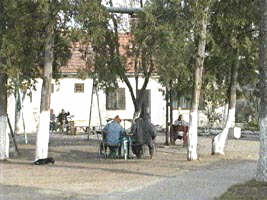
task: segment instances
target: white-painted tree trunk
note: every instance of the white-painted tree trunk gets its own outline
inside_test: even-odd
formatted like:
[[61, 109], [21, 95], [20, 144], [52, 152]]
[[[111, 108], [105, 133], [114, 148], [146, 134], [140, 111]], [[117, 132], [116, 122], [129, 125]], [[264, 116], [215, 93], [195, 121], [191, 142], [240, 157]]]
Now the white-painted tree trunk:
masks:
[[229, 129], [230, 128], [233, 126], [233, 122], [235, 118], [235, 108], [233, 108], [229, 110], [227, 120], [224, 128], [222, 132], [216, 136], [214, 137], [212, 147], [212, 154], [215, 154], [224, 155], [224, 149], [227, 137], [228, 137]]
[[47, 158], [48, 156], [48, 152], [49, 134], [49, 126], [50, 116], [50, 112], [46, 111], [42, 111], [40, 114], [40, 121], [37, 134], [36, 149], [36, 156], [35, 160], [40, 159]]
[[9, 158], [9, 137], [7, 131], [7, 116], [0, 116], [0, 160], [4, 160]]
[[262, 181], [267, 182], [267, 95], [267, 60], [267, 45], [266, 47], [267, 41], [267, 0], [262, 0], [261, 3], [262, 3], [261, 8], [261, 16], [260, 37], [260, 68], [259, 66], [260, 74], [260, 81], [261, 85], [260, 92], [261, 96], [260, 111], [259, 121], [260, 133], [260, 144], [259, 159], [257, 165], [256, 180], [258, 181]]
[[188, 133], [188, 147], [187, 156], [188, 160], [196, 160], [198, 159], [197, 150], [197, 142], [198, 137], [197, 137], [198, 119], [198, 115], [197, 111], [193, 112], [190, 112], [190, 127]]
[[37, 133], [36, 144], [36, 149], [35, 160], [47, 158], [48, 156], [49, 133], [50, 113], [50, 106], [51, 92], [52, 70], [53, 70], [52, 66], [54, 57], [53, 52], [54, 37], [53, 36], [54, 31], [53, 30], [53, 23], [50, 22], [47, 26], [47, 27], [46, 31], [47, 35], [45, 46], [44, 70], [44, 71], [42, 87], [41, 95], [40, 116], [39, 125]]
[[[262, 181], [267, 182], [267, 117], [265, 113], [265, 116], [259, 120], [260, 130], [260, 144], [259, 157], [257, 165], [256, 181]], [[265, 111], [266, 109], [266, 104], [265, 106]]]
[[[26, 95], [26, 91], [23, 91], [22, 96], [22, 98], [20, 98], [20, 95], [16, 95], [18, 96], [16, 97], [21, 99], [19, 99], [20, 103], [20, 109], [15, 108], [15, 124], [14, 133], [15, 135], [22, 131], [23, 131], [24, 134], [25, 144], [28, 144], [28, 140], [26, 131], [24, 115], [23, 111], [24, 109], [24, 102]], [[20, 92], [19, 90], [18, 93]], [[15, 106], [17, 107], [16, 104]], [[16, 100], [15, 102], [17, 102]]]
[[204, 65], [205, 51], [206, 44], [207, 40], [207, 28], [209, 12], [209, 5], [207, 4], [205, 8], [201, 8], [203, 13], [202, 14], [201, 20], [199, 26], [200, 30], [199, 37], [199, 41], [196, 58], [195, 67], [194, 87], [194, 91], [192, 100], [192, 104], [190, 112], [189, 130], [188, 135], [187, 159], [189, 161], [198, 159], [197, 150], [197, 140], [198, 118], [198, 111], [200, 96], [202, 84], [202, 78]]
[[235, 126], [235, 122], [236, 104], [236, 93], [237, 81], [239, 62], [238, 58], [239, 56], [238, 51], [234, 51], [236, 52], [236, 63], [233, 63], [232, 69], [231, 72], [231, 78], [230, 87], [229, 108], [226, 122], [224, 128], [222, 132], [216, 136], [214, 138], [212, 142], [212, 155], [218, 154], [220, 155], [224, 155], [224, 150], [226, 141], [228, 136], [229, 130], [230, 128]]
[[[7, 117], [7, 86], [6, 88], [7, 82], [7, 75], [3, 73], [0, 72], [0, 160], [4, 160], [9, 158], [9, 137], [7, 133], [8, 122]], [[1, 56], [0, 58], [0, 63], [1, 61]]]
[[15, 97], [15, 118], [14, 133], [15, 135], [21, 131], [21, 128], [24, 128], [24, 124], [23, 120], [24, 120], [22, 117], [23, 105], [26, 95], [26, 91], [23, 92], [23, 95], [21, 99], [20, 91], [21, 90], [17, 89]]
[[228, 115], [229, 108], [229, 104], [227, 103], [226, 102], [224, 106], [223, 121], [221, 125], [224, 127], [226, 126]]

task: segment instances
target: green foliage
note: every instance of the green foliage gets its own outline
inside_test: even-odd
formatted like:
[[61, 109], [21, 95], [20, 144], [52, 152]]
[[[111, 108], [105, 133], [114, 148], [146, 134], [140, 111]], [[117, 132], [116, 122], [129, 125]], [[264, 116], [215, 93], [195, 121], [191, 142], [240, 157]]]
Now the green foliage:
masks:
[[[248, 80], [255, 79], [255, 66], [257, 66], [258, 58], [257, 54], [258, 50], [258, 31], [259, 24], [258, 5], [259, 1], [253, 1], [247, 0], [243, 1], [237, 0], [227, 2], [223, 1], [216, 1], [212, 9], [212, 17], [211, 24], [210, 28], [213, 35], [210, 45], [215, 50], [211, 51], [212, 55], [223, 58], [219, 64], [220, 66], [223, 62], [230, 67], [237, 58], [241, 61], [241, 65], [239, 73], [243, 78], [244, 73], [248, 79], [239, 79], [239, 83], [247, 84]], [[233, 52], [238, 49], [239, 54], [235, 55]]]
[[35, 31], [31, 28], [34, 27], [33, 23], [33, 19], [31, 13], [34, 8], [33, 4], [28, 0], [21, 1], [3, 1], [2, 4], [3, 14], [5, 16], [2, 23], [6, 25], [4, 30], [3, 28], [0, 36], [1, 44], [0, 48], [1, 66], [1, 71], [6, 73], [10, 78], [15, 77], [19, 74], [23, 74], [23, 78], [29, 77], [33, 77], [37, 70], [34, 66], [34, 62], [36, 58], [36, 51], [35, 51], [37, 44], [33, 38]]
[[258, 121], [254, 120], [249, 122], [248, 121], [247, 128], [250, 130], [255, 131], [259, 131], [259, 128]]
[[[238, 81], [239, 88], [249, 84], [254, 85], [257, 78], [256, 72], [258, 60], [258, 26], [259, 22], [258, 9], [258, 1], [251, 1], [247, 0], [245, 1], [234, 0], [232, 1], [215, 1], [211, 9], [211, 19], [209, 27], [209, 30], [211, 34], [207, 46], [208, 55], [205, 60], [205, 77], [203, 86], [204, 98], [206, 102], [211, 102], [216, 106], [223, 105], [229, 94], [230, 79], [232, 66], [239, 62]], [[245, 90], [238, 90], [238, 98], [246, 96]]]
[[267, 192], [267, 186], [266, 182], [258, 182], [254, 180], [251, 180], [247, 182], [246, 183], [234, 185], [230, 188], [222, 195], [218, 198], [215, 199], [217, 200], [266, 200]]
[[55, 78], [59, 78], [60, 76], [59, 71], [61, 66], [65, 66], [70, 58], [71, 56], [71, 32], [70, 34], [62, 35], [62, 32], [58, 31], [55, 32], [54, 41], [55, 45], [54, 46], [54, 53], [53, 72], [53, 77]]
[[37, 20], [35, 20], [37, 24], [35, 29], [39, 34], [35, 38], [38, 42], [40, 47], [38, 51], [39, 55], [38, 54], [39, 60], [38, 65], [41, 71], [43, 70], [44, 58], [44, 51], [46, 39], [48, 34], [47, 29], [48, 25], [53, 27], [51, 31], [53, 32], [54, 45], [53, 50], [54, 57], [53, 64], [53, 76], [58, 79], [59, 71], [60, 67], [66, 64], [71, 55], [71, 51], [70, 50], [71, 46], [71, 42], [72, 32], [68, 23], [70, 23], [72, 17], [75, 10], [74, 4], [70, 1], [66, 0], [56, 0], [51, 2], [46, 0], [36, 2], [35, 16]]
[[161, 81], [164, 85], [168, 85], [171, 79], [173, 81], [175, 90], [180, 94], [190, 93], [192, 91], [194, 79], [193, 77], [194, 65], [196, 57], [196, 49], [200, 39], [201, 20], [207, 12], [210, 16], [210, 20], [206, 36], [207, 40], [204, 76], [203, 85], [203, 97], [206, 109], [211, 110], [211, 114], [216, 107], [222, 106], [226, 101], [230, 83], [231, 67], [239, 59], [239, 86], [251, 83], [255, 84], [256, 77], [256, 68], [258, 60], [258, 29], [258, 1], [214, 1], [206, 0], [201, 2], [192, 0], [183, 1], [175, 0], [156, 0], [148, 3], [145, 12], [147, 23], [138, 29], [149, 30], [150, 36], [154, 42], [155, 48], [154, 54], [155, 63]]
[[183, 94], [191, 90], [192, 91], [193, 84], [192, 69], [192, 63], [195, 50], [195, 46], [192, 37], [190, 28], [191, 26], [191, 17], [188, 12], [188, 7], [184, 6], [183, 1], [175, 0], [171, 1], [157, 0], [146, 5], [145, 13], [148, 21], [145, 26], [138, 28], [144, 30], [149, 28], [148, 34], [152, 39], [154, 43], [153, 54], [153, 58], [155, 63], [155, 67], [160, 78], [159, 78], [163, 85], [168, 85], [171, 80], [173, 83], [173, 87], [178, 93]]
[[[79, 30], [75, 30], [77, 39], [81, 44], [81, 51], [83, 54], [83, 58], [86, 62], [87, 66], [86, 70], [92, 78], [94, 78], [98, 82], [98, 86], [106, 88], [107, 87], [117, 87], [117, 77], [122, 73], [124, 73], [122, 59], [118, 51], [119, 46], [118, 41], [118, 34], [114, 30], [114, 29], [111, 25], [110, 20], [112, 20], [113, 16], [107, 12], [104, 6], [102, 6], [100, 1], [94, 0], [89, 2], [87, 1], [80, 1], [76, 3], [78, 13], [75, 17], [76, 22], [79, 24]], [[120, 19], [114, 16], [114, 17], [115, 22]], [[81, 72], [83, 74], [85, 73]]]
[[32, 80], [42, 76], [42, 71], [44, 60], [44, 47], [47, 34], [45, 30], [48, 23], [53, 23], [55, 31], [54, 55], [55, 59], [53, 64], [55, 73], [57, 72], [58, 67], [66, 63], [70, 56], [69, 41], [68, 39], [69, 35], [66, 30], [67, 21], [70, 20], [70, 15], [66, 10], [70, 4], [66, 1], [53, 1], [53, 3], [44, 0], [35, 2], [31, 0], [15, 0], [9, 1], [3, 0], [0, 4], [1, 13], [0, 16], [1, 20], [0, 41], [0, 55], [1, 59], [0, 68], [1, 72], [6, 73], [11, 81], [9, 88], [13, 88], [12, 80], [16, 81], [16, 85], [22, 88], [28, 87], [32, 87], [34, 82]]

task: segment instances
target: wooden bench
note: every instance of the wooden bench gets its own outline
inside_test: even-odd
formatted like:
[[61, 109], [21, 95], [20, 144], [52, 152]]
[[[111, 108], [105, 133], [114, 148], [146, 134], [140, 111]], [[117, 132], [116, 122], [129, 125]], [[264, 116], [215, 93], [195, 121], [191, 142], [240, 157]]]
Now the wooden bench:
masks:
[[170, 141], [172, 145], [174, 145], [176, 140], [178, 139], [183, 140], [183, 145], [186, 146], [187, 144], [187, 138], [188, 126], [180, 125], [171, 125], [170, 134]]

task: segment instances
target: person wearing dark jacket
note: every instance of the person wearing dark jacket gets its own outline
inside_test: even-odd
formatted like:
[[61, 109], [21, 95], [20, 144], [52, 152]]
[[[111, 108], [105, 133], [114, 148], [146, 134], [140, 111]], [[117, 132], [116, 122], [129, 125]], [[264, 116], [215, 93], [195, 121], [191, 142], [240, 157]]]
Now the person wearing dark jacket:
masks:
[[132, 139], [132, 152], [138, 157], [136, 158], [141, 158], [143, 153], [143, 149], [142, 147], [143, 145], [147, 145], [149, 148], [150, 158], [152, 159], [154, 152], [154, 140], [156, 137], [155, 129], [149, 120], [149, 115], [146, 113], [142, 113], [140, 116], [135, 119], [134, 120], [131, 129], [131, 133], [133, 134]]

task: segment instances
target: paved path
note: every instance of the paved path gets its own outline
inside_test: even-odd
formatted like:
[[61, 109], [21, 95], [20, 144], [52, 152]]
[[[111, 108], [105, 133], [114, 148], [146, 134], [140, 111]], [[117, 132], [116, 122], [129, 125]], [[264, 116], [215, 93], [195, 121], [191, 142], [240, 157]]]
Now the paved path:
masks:
[[83, 199], [92, 200], [211, 200], [225, 192], [231, 185], [244, 182], [253, 178], [256, 170], [256, 161], [240, 161], [230, 162], [225, 165], [220, 164], [199, 169], [194, 170], [171, 178], [167, 178], [156, 184], [143, 188], [141, 186], [133, 191], [128, 191], [124, 193], [114, 193], [98, 196], [79, 196], [76, 194], [64, 194], [59, 191], [43, 190], [36, 188], [25, 188], [21, 187], [0, 185], [0, 200], [18, 200], [22, 199], [33, 200], [37, 199], [40, 200], [85, 200]]
[[184, 174], [171, 178], [169, 178], [155, 185], [150, 186], [136, 191], [124, 193], [117, 193], [101, 196], [97, 198], [93, 198], [91, 199], [106, 200], [211, 200], [219, 196], [225, 192], [230, 186], [237, 183], [241, 183], [246, 181], [252, 179], [256, 172], [256, 162], [246, 161], [236, 163], [230, 163], [226, 167], [225, 165], [200, 169], [193, 171], [188, 172]]

